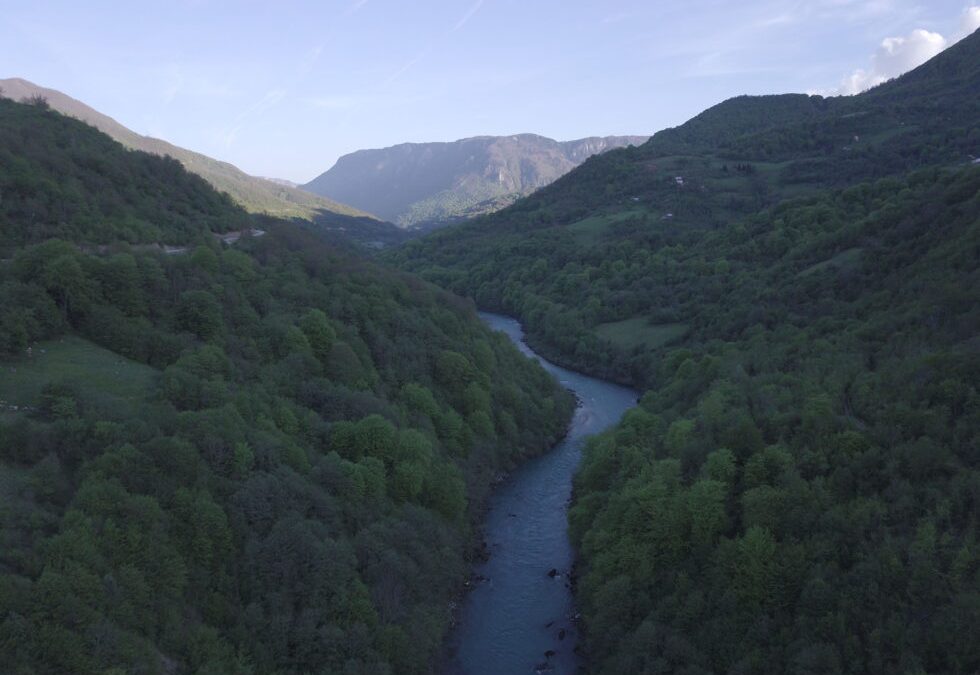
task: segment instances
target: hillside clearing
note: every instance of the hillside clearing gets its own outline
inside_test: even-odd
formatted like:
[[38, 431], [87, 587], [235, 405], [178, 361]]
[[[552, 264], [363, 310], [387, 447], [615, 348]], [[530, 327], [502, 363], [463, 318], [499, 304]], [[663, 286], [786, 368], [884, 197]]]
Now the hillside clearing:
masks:
[[646, 317], [635, 317], [626, 320], [601, 324], [597, 326], [595, 330], [598, 336], [612, 342], [616, 347], [626, 350], [631, 350], [637, 347], [658, 348], [683, 336], [688, 330], [687, 325], [682, 323], [650, 324]]

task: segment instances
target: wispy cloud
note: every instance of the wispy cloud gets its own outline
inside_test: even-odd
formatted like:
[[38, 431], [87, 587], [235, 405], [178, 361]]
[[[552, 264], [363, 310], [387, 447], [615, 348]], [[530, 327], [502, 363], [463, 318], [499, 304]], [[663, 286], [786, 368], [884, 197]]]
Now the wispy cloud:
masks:
[[898, 0], [798, 0], [794, 2], [780, 1], [761, 6], [760, 18], [754, 23], [757, 28], [770, 28], [816, 21], [832, 21], [840, 24], [851, 25], [873, 22], [878, 27], [884, 20], [907, 21], [918, 15], [922, 11], [918, 5], [903, 3]]
[[227, 148], [234, 144], [240, 131], [252, 120], [258, 119], [281, 102], [286, 95], [286, 91], [282, 89], [273, 89], [268, 91], [258, 100], [249, 106], [237, 116], [230, 126], [222, 135], [222, 141]]
[[764, 65], [742, 63], [733, 52], [724, 52], [718, 51], [704, 54], [695, 59], [683, 69], [684, 76], [694, 78], [727, 77], [740, 75], [784, 72], [788, 68], [784, 65], [768, 63]]
[[324, 44], [320, 44], [313, 47], [309, 50], [307, 52], [300, 61], [297, 69], [300, 76], [304, 76], [310, 73], [316, 64], [320, 57], [324, 48]]
[[379, 88], [384, 89], [394, 83], [432, 51], [433, 47], [429, 45], [403, 64], [391, 75], [382, 82]]
[[[383, 89], [386, 88], [398, 80], [424, 58], [433, 51], [436, 42], [432, 41], [424, 48], [418, 52], [411, 58], [398, 67], [396, 71], [380, 83], [379, 88]], [[443, 37], [455, 33], [461, 29], [478, 13], [485, 3], [485, 0], [477, 0], [457, 22], [447, 31]]]
[[358, 105], [360, 101], [353, 96], [339, 95], [330, 96], [312, 97], [305, 99], [308, 104], [315, 108], [326, 110], [343, 110], [350, 109]]
[[188, 73], [188, 69], [177, 64], [173, 64], [163, 67], [160, 78], [165, 81], [160, 96], [164, 103], [168, 105], [174, 102], [178, 96], [187, 96], [197, 98], [228, 98], [236, 95], [236, 89], [230, 85], [200, 74]]
[[454, 33], [464, 27], [467, 22], [480, 10], [484, 3], [484, 0], [477, 0], [457, 23], [451, 28], [450, 33]]
[[619, 23], [636, 15], [630, 12], [620, 12], [603, 17], [600, 21], [601, 24], [610, 24]]
[[163, 92], [163, 97], [164, 103], [168, 105], [174, 101], [184, 84], [184, 79], [182, 75], [179, 71], [174, 71], [171, 77], [171, 81], [165, 88]]
[[357, 12], [367, 4], [369, 0], [355, 0], [348, 8], [344, 13], [345, 16], [350, 16]]

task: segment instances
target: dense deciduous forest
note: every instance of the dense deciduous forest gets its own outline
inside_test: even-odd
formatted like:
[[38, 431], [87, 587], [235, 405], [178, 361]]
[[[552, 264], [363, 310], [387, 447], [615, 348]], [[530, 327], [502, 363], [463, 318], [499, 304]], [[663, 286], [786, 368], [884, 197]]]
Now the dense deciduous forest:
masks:
[[[428, 673], [451, 619], [450, 602], [462, 585], [474, 547], [473, 522], [494, 478], [523, 459], [549, 447], [565, 431], [572, 400], [540, 367], [480, 323], [471, 304], [407, 275], [391, 272], [324, 244], [316, 234], [270, 218], [258, 222], [171, 160], [126, 150], [91, 128], [36, 105], [0, 101], [0, 251], [0, 369], [0, 662], [8, 673]], [[256, 225], [265, 232], [225, 246], [212, 234]], [[154, 244], [181, 245], [168, 256]]]
[[[546, 373], [478, 322], [473, 303], [521, 317], [535, 346], [563, 364], [647, 389], [637, 409], [587, 447], [568, 520], [581, 556], [576, 576], [588, 670], [598, 673], [976, 673], [980, 667], [976, 628], [980, 623], [980, 294], [980, 129], [980, 35], [970, 36], [917, 70], [856, 97], [795, 96], [734, 98], [638, 147], [607, 153], [500, 213], [426, 237], [386, 256], [411, 274], [386, 269], [327, 243], [322, 233], [247, 213], [172, 160], [134, 152], [44, 106], [0, 101], [0, 640], [0, 662], [11, 673], [421, 673], [431, 671], [474, 550], [475, 520], [495, 478], [561, 437], [574, 402]], [[215, 234], [242, 232], [230, 246]]]
[[980, 625], [980, 454], [980, 168], [970, 164], [980, 147], [980, 35], [973, 35], [910, 74], [856, 97], [831, 99], [804, 96], [742, 97], [728, 101], [638, 147], [594, 158], [561, 180], [498, 214], [427, 237], [390, 254], [390, 259], [485, 306], [521, 317], [536, 348], [567, 365], [649, 389], [637, 410], [587, 447], [569, 523], [580, 554], [578, 587], [590, 673], [974, 673], [980, 666], [975, 626]]
[[[948, 175], [932, 173], [854, 189], [826, 201], [784, 206], [718, 238], [724, 258], [692, 256], [678, 262], [675, 278], [700, 306], [684, 344], [665, 350], [651, 377], [657, 382], [616, 431], [591, 443], [576, 483], [578, 499], [569, 519], [585, 562], [579, 588], [596, 672], [851, 672], [973, 672], [980, 663], [980, 649], [970, 635], [980, 620], [980, 551], [976, 543], [980, 485], [980, 361], [976, 345], [980, 313], [975, 290], [980, 282], [980, 169]], [[793, 249], [793, 235], [811, 228], [818, 213], [824, 241]], [[730, 266], [730, 277], [711, 271], [723, 260]]]

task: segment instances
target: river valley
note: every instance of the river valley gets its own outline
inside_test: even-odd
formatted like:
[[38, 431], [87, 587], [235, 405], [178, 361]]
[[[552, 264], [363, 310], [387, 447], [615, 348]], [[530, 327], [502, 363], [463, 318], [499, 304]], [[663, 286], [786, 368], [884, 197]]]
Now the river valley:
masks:
[[549, 452], [524, 464], [501, 484], [490, 501], [485, 522], [485, 540], [491, 557], [475, 570], [478, 581], [462, 603], [457, 626], [451, 638], [452, 660], [447, 670], [454, 675], [504, 675], [543, 672], [566, 675], [577, 670], [577, 629], [573, 619], [575, 612], [569, 576], [574, 554], [567, 535], [567, 512], [572, 490], [572, 481], [586, 438], [615, 424], [625, 411], [636, 404], [637, 396], [635, 391], [562, 368], [543, 360], [526, 345], [519, 321], [503, 316], [481, 312], [481, 318], [493, 329], [505, 332], [523, 353], [535, 358], [566, 387], [575, 393], [580, 401], [566, 437]]

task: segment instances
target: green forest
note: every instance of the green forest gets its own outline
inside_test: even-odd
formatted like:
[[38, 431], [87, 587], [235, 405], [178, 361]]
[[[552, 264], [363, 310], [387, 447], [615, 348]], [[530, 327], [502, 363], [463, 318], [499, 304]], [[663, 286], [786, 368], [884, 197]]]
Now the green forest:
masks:
[[905, 75], [854, 97], [744, 96], [730, 99], [643, 144], [595, 156], [559, 180], [504, 209], [371, 255], [356, 243], [381, 244], [389, 224], [348, 219], [300, 223], [250, 213], [173, 159], [127, 149], [94, 128], [51, 110], [43, 99], [0, 103], [0, 670], [11, 675], [423, 674], [437, 670], [481, 544], [480, 521], [494, 485], [524, 461], [546, 451], [565, 435], [576, 404], [570, 392], [478, 318], [476, 307], [520, 318], [532, 347], [559, 364], [643, 390], [638, 406], [586, 445], [567, 519], [578, 559], [570, 580], [578, 606], [582, 670], [599, 675], [980, 673], [980, 162], [980, 32]]
[[[172, 160], [127, 150], [92, 128], [45, 108], [2, 100], [0, 106], [0, 603], [0, 662], [5, 673], [348, 673], [427, 673], [432, 669], [476, 549], [475, 524], [492, 482], [522, 460], [546, 449], [562, 436], [573, 406], [571, 396], [503, 337], [484, 328], [471, 304], [408, 275], [383, 269], [290, 223], [251, 216]], [[234, 246], [222, 244], [215, 233], [246, 230]]]
[[980, 35], [971, 36], [913, 72], [858, 96], [839, 98], [795, 95], [733, 98], [640, 146], [595, 157], [559, 181], [505, 210], [390, 251], [388, 259], [486, 307], [520, 317], [535, 348], [562, 364], [647, 390], [618, 427], [590, 442], [577, 481], [569, 528], [579, 553], [576, 593], [583, 617], [585, 669], [595, 673], [975, 673], [980, 666], [976, 629], [980, 622], [980, 391], [980, 169], [970, 161], [980, 147]]

